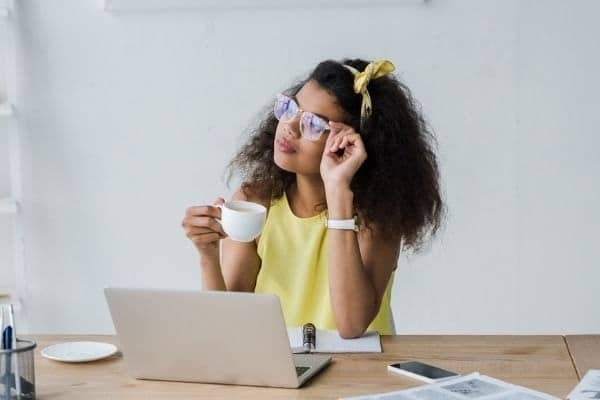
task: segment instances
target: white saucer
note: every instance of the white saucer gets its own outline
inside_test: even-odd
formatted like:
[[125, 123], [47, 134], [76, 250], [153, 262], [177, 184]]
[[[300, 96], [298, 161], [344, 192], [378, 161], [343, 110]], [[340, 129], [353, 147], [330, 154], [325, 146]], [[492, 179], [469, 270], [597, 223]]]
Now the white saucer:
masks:
[[46, 358], [53, 360], [65, 362], [85, 362], [97, 360], [112, 356], [119, 350], [113, 344], [98, 342], [82, 341], [80, 342], [68, 342], [52, 345], [45, 348], [41, 351], [41, 355]]

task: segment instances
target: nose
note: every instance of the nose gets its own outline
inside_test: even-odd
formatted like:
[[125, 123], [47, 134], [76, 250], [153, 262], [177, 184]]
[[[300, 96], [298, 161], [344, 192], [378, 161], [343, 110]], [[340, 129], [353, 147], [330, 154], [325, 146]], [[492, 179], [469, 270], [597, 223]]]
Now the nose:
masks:
[[284, 122], [285, 133], [295, 138], [297, 138], [301, 137], [300, 124], [300, 117], [301, 113], [297, 113], [290, 121]]

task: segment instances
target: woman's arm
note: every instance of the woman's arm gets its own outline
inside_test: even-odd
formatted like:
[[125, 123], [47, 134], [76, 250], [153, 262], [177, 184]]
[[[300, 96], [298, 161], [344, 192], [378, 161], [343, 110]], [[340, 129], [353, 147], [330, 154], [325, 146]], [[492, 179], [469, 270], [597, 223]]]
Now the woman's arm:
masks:
[[[328, 242], [329, 250], [329, 281], [330, 295], [334, 317], [340, 336], [347, 338], [361, 336], [377, 314], [384, 293], [392, 272], [396, 266], [399, 253], [399, 241], [384, 237], [378, 233], [378, 229], [375, 225], [372, 230], [362, 229], [358, 235], [353, 231], [330, 229]], [[349, 187], [353, 177], [367, 158], [367, 154], [361, 136], [350, 126], [341, 123], [329, 121], [331, 131], [326, 142], [320, 167], [320, 171], [324, 182], [329, 218], [334, 219], [350, 219], [354, 216], [353, 203], [353, 194]]]
[[[257, 245], [258, 239], [248, 243], [239, 242], [226, 238], [222, 240], [221, 255], [221, 267], [222, 275], [228, 291], [238, 291], [253, 292], [255, 288], [258, 273], [260, 268], [261, 262], [257, 252]], [[236, 193], [232, 196], [232, 200], [241, 200], [250, 201], [265, 205], [268, 209], [269, 205], [268, 202], [264, 200], [245, 193], [239, 188]]]
[[[378, 313], [382, 298], [391, 275], [397, 264], [400, 243], [381, 236], [376, 229], [368, 230], [363, 228], [358, 234], [351, 230], [328, 229], [329, 260], [329, 280], [330, 296], [335, 320], [340, 336], [344, 338], [349, 338], [361, 336]], [[330, 219], [351, 219], [353, 215], [353, 195], [349, 188], [341, 188], [328, 189], [327, 196], [328, 211]]]
[[[195, 244], [199, 252], [200, 258], [199, 262], [202, 273], [203, 289], [208, 290], [254, 291], [257, 276], [260, 266], [260, 259], [257, 253], [256, 242], [244, 243], [234, 241], [226, 237], [220, 225], [215, 219], [221, 219], [221, 210], [215, 206], [199, 206], [189, 208], [183, 223], [187, 235]], [[233, 200], [246, 200], [265, 204], [261, 199], [249, 197], [240, 189], [233, 196]], [[221, 198], [215, 204], [224, 203]]]
[[187, 237], [194, 243], [199, 255], [199, 262], [202, 272], [203, 288], [206, 290], [225, 290], [225, 283], [222, 276], [220, 267], [219, 256], [220, 251], [219, 246], [220, 240], [227, 236], [218, 221], [221, 216], [221, 211], [218, 206], [224, 202], [223, 198], [218, 198], [213, 205], [192, 206], [187, 209], [182, 224]]

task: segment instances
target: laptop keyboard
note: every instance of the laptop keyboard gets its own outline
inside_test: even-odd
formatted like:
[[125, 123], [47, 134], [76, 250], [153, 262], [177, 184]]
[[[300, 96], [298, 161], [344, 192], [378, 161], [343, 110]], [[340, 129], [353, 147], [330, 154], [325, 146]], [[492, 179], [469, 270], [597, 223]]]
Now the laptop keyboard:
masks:
[[311, 368], [309, 367], [296, 366], [296, 372], [298, 377], [302, 375], [305, 372]]

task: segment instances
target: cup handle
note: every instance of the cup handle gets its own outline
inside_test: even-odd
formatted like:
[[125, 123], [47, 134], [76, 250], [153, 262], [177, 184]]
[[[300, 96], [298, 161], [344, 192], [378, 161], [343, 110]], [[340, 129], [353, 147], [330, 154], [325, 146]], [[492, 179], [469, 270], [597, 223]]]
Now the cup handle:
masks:
[[[212, 218], [220, 224], [222, 225], [222, 223], [221, 218]], [[223, 205], [221, 204], [217, 205], [214, 205], [214, 207], [220, 208], [222, 211]]]
[[[212, 218], [217, 222], [222, 226], [223, 226], [221, 218]], [[223, 207], [223, 204], [218, 204], [220, 205], [213, 205], [216, 207], [220, 208], [222, 211]], [[228, 235], [226, 234], [227, 236], [225, 237], [228, 237]]]

